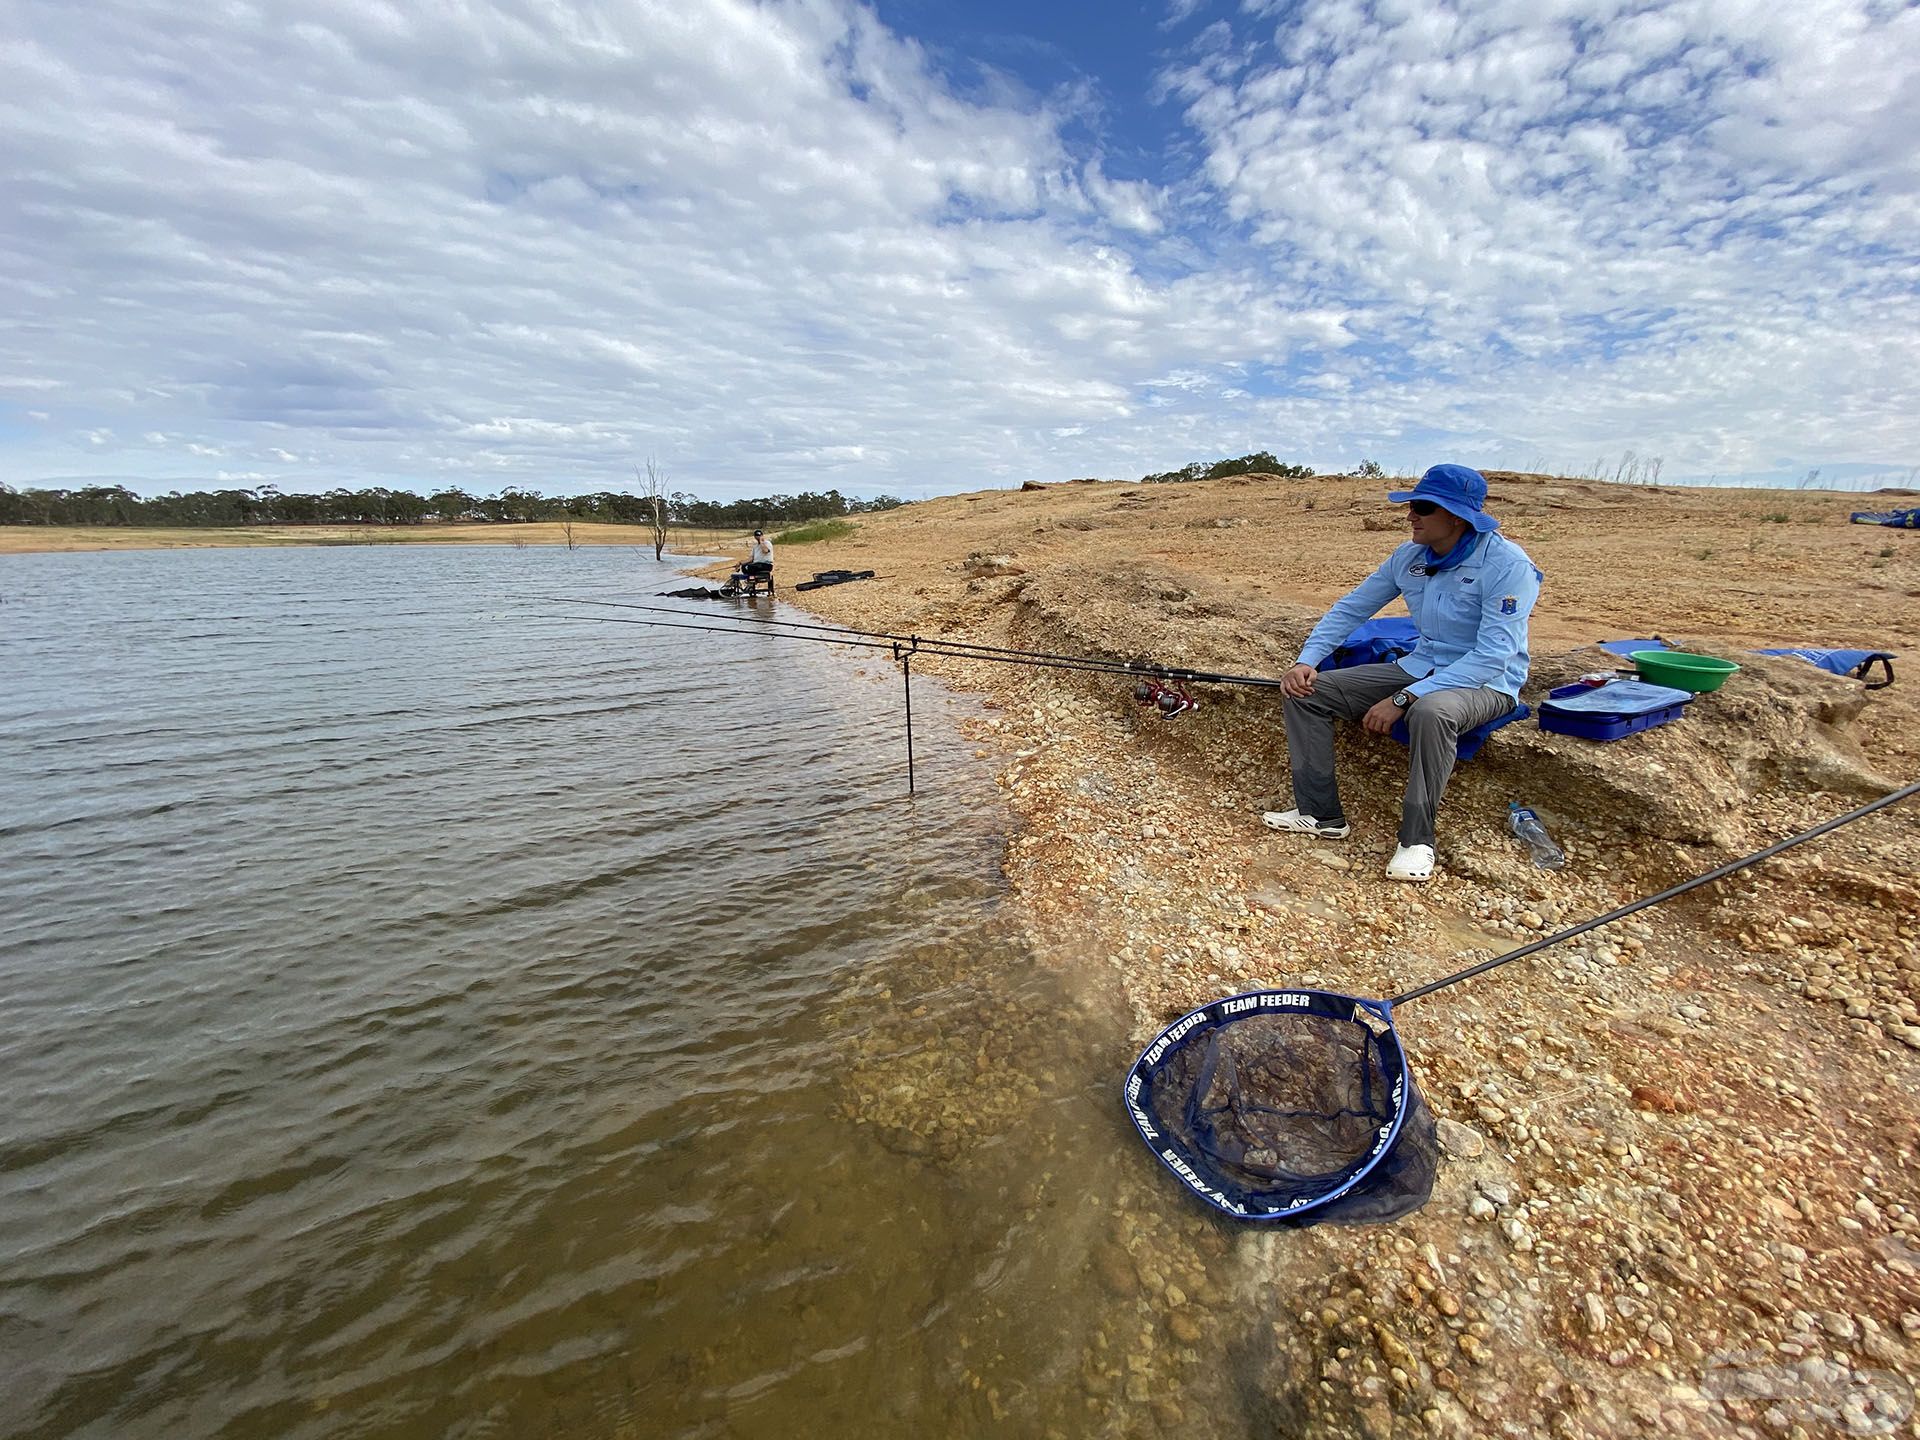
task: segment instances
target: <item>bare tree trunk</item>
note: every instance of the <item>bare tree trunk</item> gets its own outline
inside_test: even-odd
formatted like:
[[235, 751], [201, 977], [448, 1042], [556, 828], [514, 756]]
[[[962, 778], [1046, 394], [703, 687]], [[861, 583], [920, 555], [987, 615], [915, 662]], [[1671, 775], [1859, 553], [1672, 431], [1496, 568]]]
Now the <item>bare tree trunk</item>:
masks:
[[649, 506], [648, 522], [653, 538], [656, 561], [661, 561], [667, 536], [665, 498], [666, 476], [650, 456], [646, 463], [643, 485], [643, 495]]
[[563, 520], [562, 525], [563, 536], [568, 550], [572, 551], [578, 548], [572, 520]]

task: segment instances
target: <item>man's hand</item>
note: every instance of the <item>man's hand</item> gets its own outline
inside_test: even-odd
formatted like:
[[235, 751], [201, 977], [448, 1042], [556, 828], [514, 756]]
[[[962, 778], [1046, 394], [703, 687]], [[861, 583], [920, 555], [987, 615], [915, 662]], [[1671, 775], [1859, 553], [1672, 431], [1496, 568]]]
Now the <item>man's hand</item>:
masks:
[[1298, 663], [1288, 670], [1281, 678], [1281, 688], [1284, 695], [1296, 698], [1305, 698], [1313, 693], [1317, 670], [1313, 666], [1303, 663]]
[[1362, 717], [1363, 728], [1369, 733], [1377, 735], [1389, 734], [1396, 720], [1402, 718], [1406, 711], [1394, 705], [1393, 698], [1389, 696], [1368, 709]]

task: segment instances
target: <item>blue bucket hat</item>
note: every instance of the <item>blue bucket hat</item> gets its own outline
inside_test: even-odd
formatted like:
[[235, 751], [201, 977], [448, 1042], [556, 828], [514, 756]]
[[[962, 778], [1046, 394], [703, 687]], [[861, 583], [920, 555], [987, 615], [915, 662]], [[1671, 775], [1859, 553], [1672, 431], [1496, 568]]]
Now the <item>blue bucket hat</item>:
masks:
[[1484, 476], [1472, 468], [1455, 464], [1441, 464], [1432, 467], [1424, 474], [1413, 490], [1389, 492], [1389, 503], [1398, 504], [1416, 500], [1430, 501], [1468, 523], [1478, 533], [1498, 529], [1500, 522], [1484, 510], [1488, 487]]

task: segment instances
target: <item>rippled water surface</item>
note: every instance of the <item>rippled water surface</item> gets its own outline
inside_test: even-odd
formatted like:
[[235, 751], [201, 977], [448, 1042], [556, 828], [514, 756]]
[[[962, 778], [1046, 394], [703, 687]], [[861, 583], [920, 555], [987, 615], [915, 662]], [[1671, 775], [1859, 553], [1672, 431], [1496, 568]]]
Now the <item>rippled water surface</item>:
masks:
[[0, 559], [0, 1037], [0, 1436], [1035, 1435], [1055, 1426], [1097, 1302], [1085, 1293], [1083, 1231], [1118, 1133], [1106, 1087], [1114, 1028], [1028, 961], [999, 918], [999, 819], [989, 776], [947, 727], [959, 703], [915, 683], [920, 796], [906, 800], [898, 674], [870, 657], [832, 647], [581, 622], [537, 595], [644, 597], [673, 579], [643, 552], [411, 546], [19, 556]]

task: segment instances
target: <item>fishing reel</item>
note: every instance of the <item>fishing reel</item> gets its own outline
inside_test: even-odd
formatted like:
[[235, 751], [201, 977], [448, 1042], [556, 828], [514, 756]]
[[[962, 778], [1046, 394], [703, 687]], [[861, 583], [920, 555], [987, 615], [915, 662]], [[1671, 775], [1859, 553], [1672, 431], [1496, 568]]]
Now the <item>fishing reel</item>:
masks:
[[1134, 687], [1134, 698], [1138, 704], [1155, 708], [1163, 720], [1170, 720], [1197, 708], [1199, 702], [1179, 683], [1168, 685], [1151, 679], [1141, 679]]

